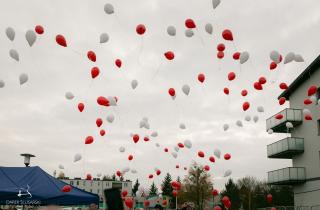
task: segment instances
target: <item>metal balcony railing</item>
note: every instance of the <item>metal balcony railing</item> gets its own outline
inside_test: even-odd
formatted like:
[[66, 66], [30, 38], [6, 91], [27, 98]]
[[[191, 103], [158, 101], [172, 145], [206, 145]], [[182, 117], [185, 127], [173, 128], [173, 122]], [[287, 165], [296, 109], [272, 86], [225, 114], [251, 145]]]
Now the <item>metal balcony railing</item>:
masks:
[[279, 185], [293, 185], [305, 182], [306, 181], [306, 177], [305, 168], [303, 167], [287, 167], [289, 168], [285, 168], [273, 171], [268, 172], [268, 184]]
[[[286, 124], [288, 122], [290, 122], [294, 125], [292, 126], [296, 126], [302, 123], [303, 118], [303, 114], [301, 109], [295, 109], [287, 108], [285, 109], [266, 120], [266, 125], [267, 131], [272, 128], [273, 132], [282, 133], [289, 133], [290, 131], [291, 130], [287, 129]], [[282, 115], [284, 117], [281, 119], [276, 119], [276, 115], [277, 117], [278, 115]]]
[[298, 154], [300, 154], [304, 152], [304, 140], [303, 138], [289, 137], [284, 139], [283, 139], [267, 146], [267, 153], [269, 158], [277, 158], [290, 159], [294, 156]]

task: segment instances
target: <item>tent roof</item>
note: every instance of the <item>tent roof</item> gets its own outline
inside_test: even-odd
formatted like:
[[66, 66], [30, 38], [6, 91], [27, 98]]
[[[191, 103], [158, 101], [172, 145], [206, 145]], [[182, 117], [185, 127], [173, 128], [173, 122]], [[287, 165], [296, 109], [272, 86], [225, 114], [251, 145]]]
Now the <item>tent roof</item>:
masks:
[[39, 167], [35, 167], [0, 167], [0, 204], [5, 204], [20, 205], [24, 204], [45, 205], [51, 204], [62, 205], [83, 205], [93, 203], [99, 203], [99, 199], [98, 195], [87, 192], [74, 187], [73, 186], [71, 192], [65, 193], [60, 190], [67, 184], [51, 176], [44, 171]]

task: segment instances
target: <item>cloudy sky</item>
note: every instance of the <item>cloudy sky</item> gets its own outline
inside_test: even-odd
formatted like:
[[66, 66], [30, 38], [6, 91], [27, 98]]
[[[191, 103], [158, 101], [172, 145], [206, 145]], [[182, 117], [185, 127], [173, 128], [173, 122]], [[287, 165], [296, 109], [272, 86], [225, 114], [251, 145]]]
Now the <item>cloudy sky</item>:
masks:
[[[288, 166], [292, 163], [287, 160], [271, 160], [266, 158], [266, 145], [280, 139], [286, 135], [268, 135], [265, 131], [265, 119], [284, 108], [279, 106], [276, 98], [281, 92], [277, 85], [281, 82], [290, 83], [319, 54], [320, 16], [320, 2], [316, 0], [295, 1], [289, 0], [276, 1], [224, 0], [217, 9], [213, 10], [210, 0], [94, 0], [57, 0], [53, 1], [31, 0], [27, 1], [3, 0], [0, 9], [0, 52], [1, 62], [0, 79], [5, 82], [5, 87], [0, 90], [0, 166], [23, 166], [23, 160], [18, 154], [28, 152], [38, 156], [32, 160], [32, 165], [39, 165], [51, 175], [60, 163], [64, 165], [66, 175], [70, 177], [83, 177], [87, 174], [111, 174], [128, 166], [137, 170], [138, 174], [126, 173], [126, 178], [134, 179], [138, 178], [148, 187], [154, 180], [158, 185], [167, 171], [175, 177], [184, 175], [185, 171], [175, 169], [175, 165], [187, 166], [193, 161], [209, 165], [208, 157], [218, 148], [224, 153], [230, 153], [232, 157], [230, 161], [219, 160], [214, 164], [210, 164], [213, 181], [221, 189], [227, 178], [222, 178], [224, 172], [230, 168], [233, 172], [232, 177], [237, 178], [249, 175], [265, 179], [268, 171]], [[291, 51], [303, 55], [305, 63], [282, 64], [273, 72], [269, 71], [269, 52], [276, 49], [284, 55]], [[25, 39], [25, 32], [38, 24], [44, 27], [45, 33], [37, 37], [36, 43], [30, 48]], [[179, 151], [177, 160], [162, 150], [166, 146], [172, 152], [174, 145], [189, 138], [193, 144], [192, 150], [184, 149]], [[96, 97], [101, 96], [118, 96], [118, 107], [103, 108], [96, 105]], [[108, 114], [115, 114], [115, 120], [112, 124], [104, 121], [103, 127], [108, 134], [101, 138], [94, 121], [99, 117], [105, 120]], [[249, 51], [250, 60], [241, 66], [231, 58], [235, 48], [240, 51]], [[149, 135], [156, 130], [160, 135], [147, 143], [141, 141], [137, 144], [133, 143], [129, 133], [137, 133], [142, 137]], [[188, 18], [193, 18], [197, 26], [192, 38], [185, 37], [184, 21]], [[261, 92], [254, 91], [252, 84], [264, 75], [268, 81]], [[216, 58], [216, 45], [221, 42], [226, 44], [225, 57], [222, 61]], [[225, 42], [220, 33], [226, 28], [232, 29], [235, 42]], [[63, 48], [55, 43], [56, 34], [64, 34], [69, 47]], [[101, 75], [92, 82], [89, 70], [96, 65], [101, 69]], [[6, 36], [5, 31], [9, 26], [15, 29], [16, 37], [12, 43]], [[138, 36], [135, 31], [136, 24], [145, 24], [147, 30], [144, 36]], [[138, 128], [142, 117], [149, 117], [150, 130]], [[147, 180], [148, 174], [153, 173], [156, 166], [164, 173], [153, 180]], [[16, 49], [21, 57], [19, 63], [9, 57], [9, 49]], [[88, 49], [97, 53], [97, 63], [90, 62], [86, 56]], [[259, 115], [259, 123], [244, 122], [245, 115]], [[112, 3], [116, 12], [108, 16], [103, 9], [106, 3]], [[175, 52], [176, 58], [172, 61], [164, 60], [163, 53], [169, 50]], [[20, 87], [18, 78], [21, 73], [27, 73], [30, 80]], [[169, 37], [165, 30], [171, 24], [178, 30], [175, 37]], [[107, 43], [99, 44], [100, 33], [109, 33], [110, 39]], [[185, 96], [180, 90], [185, 83], [191, 86], [190, 96]], [[95, 136], [95, 143], [84, 146], [84, 138], [89, 135]], [[170, 87], [176, 88], [177, 98], [173, 101], [167, 92]], [[209, 35], [203, 30], [206, 23], [213, 24], [213, 34]], [[227, 80], [227, 74], [233, 70], [238, 76], [232, 83]], [[242, 103], [247, 100], [252, 104], [246, 114], [242, 110]], [[73, 164], [73, 156], [77, 153], [83, 154], [83, 160]], [[198, 73], [203, 73], [207, 76], [203, 85], [197, 81]], [[82, 114], [76, 109], [79, 102], [85, 103], [85, 110]], [[65, 94], [69, 90], [76, 96], [73, 100], [66, 100]], [[130, 84], [133, 79], [138, 80], [139, 86], [133, 91]], [[119, 57], [122, 61], [122, 67], [117, 69], [113, 63]], [[201, 159], [196, 156], [198, 150], [204, 151], [207, 158]], [[240, 94], [241, 89], [248, 89], [249, 95], [244, 99]], [[229, 96], [223, 94], [223, 87], [229, 87], [231, 92]], [[242, 120], [244, 124], [242, 128], [235, 126], [236, 120]], [[132, 153], [136, 159], [129, 163], [126, 157]], [[265, 113], [257, 113], [257, 106], [265, 107]], [[179, 129], [179, 123], [186, 123], [187, 130]], [[231, 126], [225, 133], [222, 128], [226, 122]], [[125, 154], [118, 151], [120, 146], [126, 147]], [[156, 147], [156, 142], [162, 146]]]

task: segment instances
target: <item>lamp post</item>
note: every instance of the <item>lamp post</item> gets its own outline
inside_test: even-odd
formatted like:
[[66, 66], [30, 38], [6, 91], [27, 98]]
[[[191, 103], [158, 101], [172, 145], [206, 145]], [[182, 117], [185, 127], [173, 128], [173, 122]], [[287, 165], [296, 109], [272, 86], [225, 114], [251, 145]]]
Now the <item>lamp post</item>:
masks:
[[33, 157], [37, 157], [36, 156], [31, 154], [25, 153], [26, 154], [21, 154], [22, 157], [24, 157], [24, 163], [26, 167], [29, 167], [30, 163], [30, 159]]

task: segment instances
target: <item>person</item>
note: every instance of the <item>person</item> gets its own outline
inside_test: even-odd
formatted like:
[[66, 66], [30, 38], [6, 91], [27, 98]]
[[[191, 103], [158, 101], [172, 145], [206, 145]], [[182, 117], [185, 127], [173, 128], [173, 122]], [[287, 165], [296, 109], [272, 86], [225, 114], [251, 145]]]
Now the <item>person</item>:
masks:
[[89, 205], [89, 210], [98, 210], [99, 209], [97, 204], [93, 203]]

